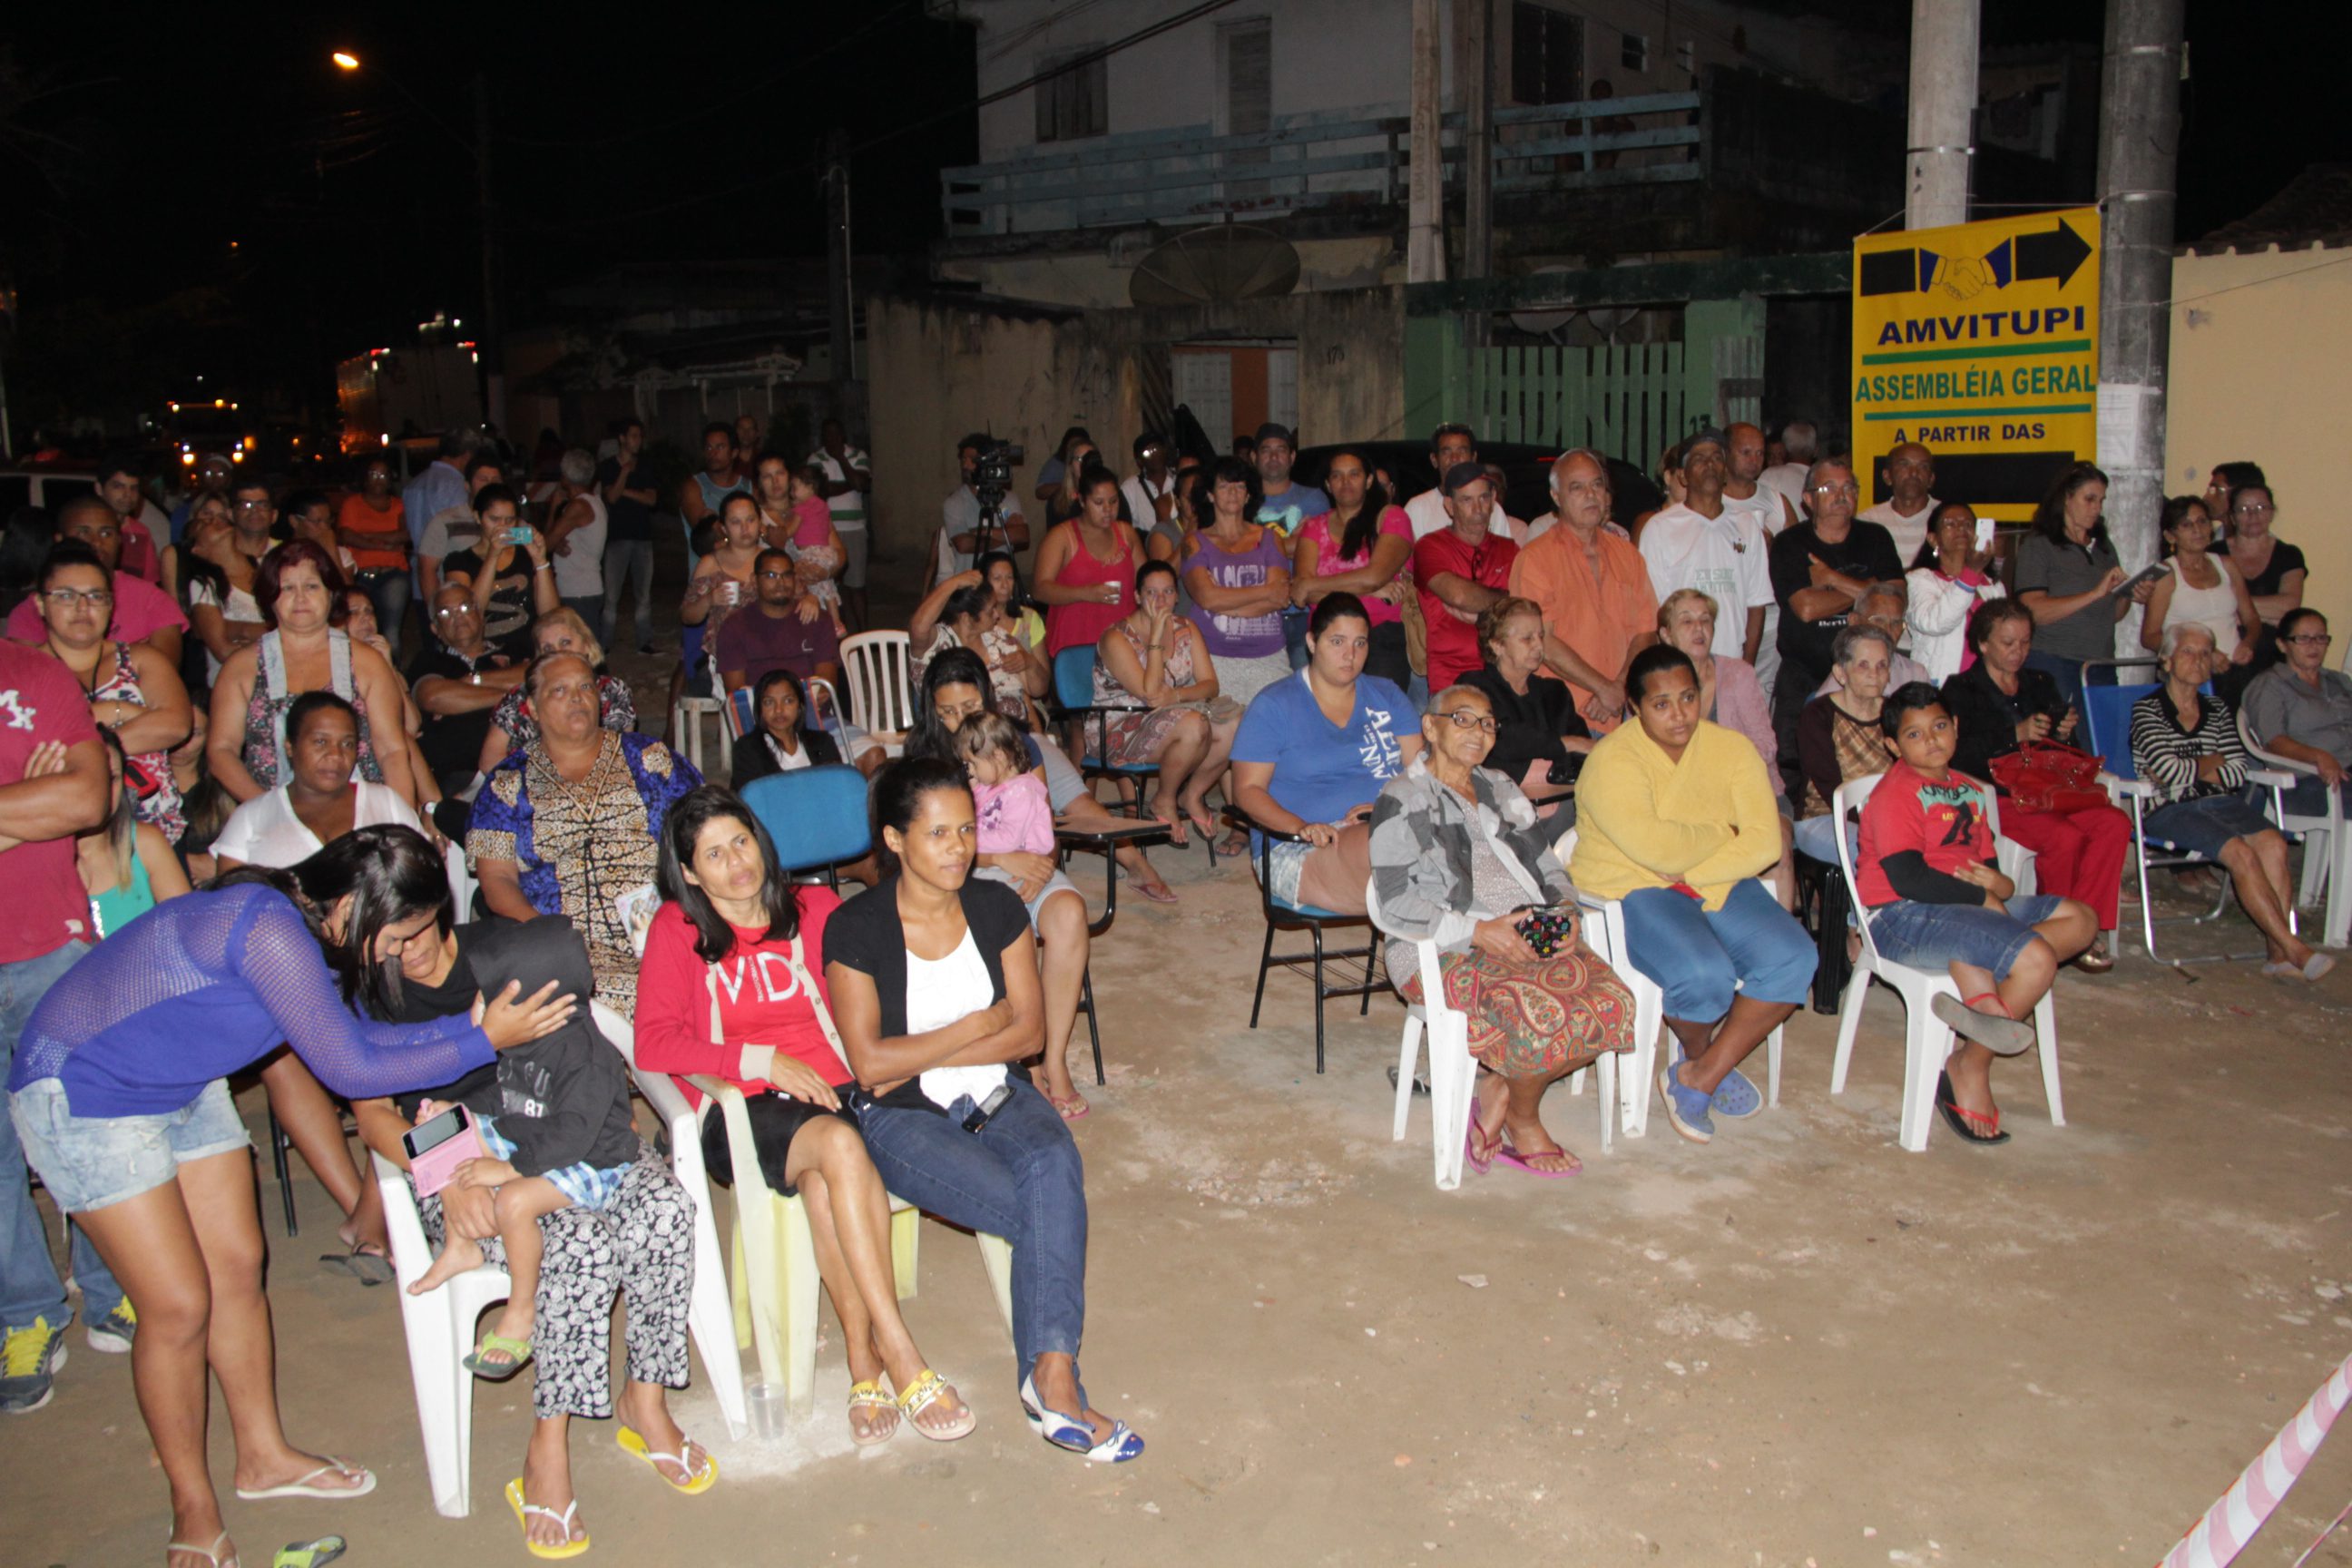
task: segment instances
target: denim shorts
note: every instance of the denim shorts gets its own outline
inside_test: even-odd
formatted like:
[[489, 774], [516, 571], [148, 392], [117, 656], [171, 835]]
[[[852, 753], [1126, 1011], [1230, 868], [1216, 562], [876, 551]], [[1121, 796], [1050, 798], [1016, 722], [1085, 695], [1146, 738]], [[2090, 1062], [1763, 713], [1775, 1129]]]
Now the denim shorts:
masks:
[[41, 1178], [61, 1210], [76, 1214], [104, 1208], [173, 1181], [179, 1165], [251, 1146], [250, 1139], [223, 1079], [211, 1081], [187, 1106], [168, 1113], [116, 1117], [83, 1117], [70, 1111], [62, 1081], [53, 1077], [31, 1083], [12, 1094], [11, 1115], [30, 1166]]
[[2007, 901], [2005, 914], [1979, 905], [1941, 904], [1904, 900], [1875, 909], [1869, 914], [1871, 938], [1879, 953], [1889, 960], [1932, 973], [1955, 961], [1988, 970], [1999, 980], [2004, 978], [2037, 934], [2030, 928], [2053, 915], [2064, 900], [2056, 895], [2015, 896]]
[[2239, 794], [2228, 793], [2174, 803], [2148, 814], [2144, 820], [2145, 836], [2210, 860], [2218, 860], [2224, 847], [2233, 839], [2248, 837], [2274, 828], [2265, 815]]

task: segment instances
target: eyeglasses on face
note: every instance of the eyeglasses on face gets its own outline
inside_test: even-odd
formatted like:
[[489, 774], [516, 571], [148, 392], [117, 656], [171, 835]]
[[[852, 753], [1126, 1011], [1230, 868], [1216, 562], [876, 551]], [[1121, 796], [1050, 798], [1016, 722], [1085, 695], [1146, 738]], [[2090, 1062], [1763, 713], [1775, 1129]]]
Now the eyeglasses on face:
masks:
[[86, 604], [94, 608], [103, 609], [113, 604], [114, 595], [108, 589], [79, 590], [68, 588], [44, 590], [41, 596], [56, 608], [68, 610], [78, 604]]
[[1849, 482], [1843, 484], [1827, 484], [1812, 487], [1811, 494], [1827, 498], [1842, 496], [1852, 500], [1859, 495], [1858, 485]]
[[2332, 635], [2325, 633], [2318, 634], [2300, 634], [2284, 638], [2284, 642], [2294, 645], [2316, 647], [2326, 647], [2332, 643]]
[[761, 580], [782, 580], [793, 578], [797, 574], [790, 570], [767, 569], [755, 574]]
[[1454, 710], [1444, 716], [1457, 729], [1478, 729], [1491, 735], [1497, 731], [1496, 721], [1491, 716], [1479, 714], [1466, 709]]

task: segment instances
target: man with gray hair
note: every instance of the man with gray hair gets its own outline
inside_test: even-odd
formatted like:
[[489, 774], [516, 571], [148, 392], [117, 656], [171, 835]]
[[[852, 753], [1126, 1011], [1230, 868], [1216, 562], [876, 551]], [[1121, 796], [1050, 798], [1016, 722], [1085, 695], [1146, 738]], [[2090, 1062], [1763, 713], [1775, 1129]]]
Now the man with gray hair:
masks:
[[1817, 460], [1809, 470], [1806, 493], [1811, 521], [1783, 531], [1770, 544], [1770, 581], [1781, 611], [1778, 637], [1784, 672], [1773, 693], [1774, 728], [1784, 772], [1796, 761], [1796, 722], [1806, 699], [1833, 668], [1832, 650], [1838, 633], [1845, 628], [1858, 602], [1878, 583], [1901, 577], [1903, 569], [1886, 529], [1854, 518], [1860, 492], [1850, 465], [1842, 458]]
[[1818, 427], [1809, 420], [1790, 420], [1781, 429], [1780, 443], [1786, 460], [1764, 469], [1758, 477], [1759, 484], [1782, 498], [1792, 510], [1801, 513], [1803, 506], [1802, 497], [1809, 468], [1820, 456]]
[[1765, 536], [1751, 514], [1733, 510], [1725, 500], [1729, 444], [1724, 433], [1709, 428], [1694, 433], [1683, 442], [1685, 500], [1655, 511], [1644, 526], [1638, 542], [1654, 590], [1662, 603], [1680, 589], [1692, 588], [1709, 595], [1720, 607], [1712, 651], [1718, 658], [1741, 658], [1754, 666], [1762, 639], [1766, 610], [1775, 602]]
[[1611, 487], [1605, 461], [1595, 452], [1577, 448], [1562, 455], [1553, 465], [1549, 489], [1559, 523], [1516, 556], [1509, 576], [1509, 593], [1536, 604], [1543, 615], [1545, 667], [1570, 684], [1579, 710], [1588, 721], [1606, 723], [1622, 714], [1626, 700], [1622, 679], [1634, 653], [1656, 641], [1658, 602], [1640, 551], [1609, 526]]
[[551, 519], [544, 531], [562, 605], [577, 612], [592, 633], [602, 627], [604, 594], [604, 563], [609, 524], [609, 511], [594, 480], [598, 468], [591, 452], [576, 447], [566, 451], [560, 461], [558, 487], [549, 501]]

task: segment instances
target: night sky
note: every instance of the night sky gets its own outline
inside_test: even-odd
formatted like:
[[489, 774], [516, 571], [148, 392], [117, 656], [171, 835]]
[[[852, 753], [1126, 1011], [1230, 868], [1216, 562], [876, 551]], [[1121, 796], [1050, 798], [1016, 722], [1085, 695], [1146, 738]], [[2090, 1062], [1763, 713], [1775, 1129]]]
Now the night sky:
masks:
[[[478, 314], [470, 80], [479, 61], [490, 73], [509, 321], [527, 321], [548, 289], [623, 261], [814, 254], [824, 216], [813, 157], [826, 129], [842, 126], [853, 140], [858, 250], [918, 254], [937, 232], [937, 167], [973, 157], [971, 115], [956, 111], [912, 134], [909, 126], [970, 102], [974, 80], [971, 30], [926, 19], [923, 0], [876, 0], [867, 5], [566, 7], [551, 26], [518, 26], [502, 6], [325, 7], [19, 7], [0, 47], [0, 269], [21, 293], [22, 315], [9, 365], [17, 426], [55, 407], [135, 408], [189, 388], [192, 378], [325, 403], [336, 357], [404, 340], [434, 311]], [[2185, 92], [2179, 234], [2198, 236], [2261, 205], [2305, 163], [2352, 157], [2333, 80], [2294, 81], [2294, 61], [2336, 62], [2352, 27], [2336, 7], [2298, 7], [2292, 30], [2269, 7], [2190, 0], [2191, 83]], [[1987, 0], [1986, 44], [2100, 36], [2100, 0]], [[1819, 0], [1808, 8], [1872, 21], [1906, 14], [1899, 0]], [[373, 68], [345, 75], [328, 61], [347, 47]]]

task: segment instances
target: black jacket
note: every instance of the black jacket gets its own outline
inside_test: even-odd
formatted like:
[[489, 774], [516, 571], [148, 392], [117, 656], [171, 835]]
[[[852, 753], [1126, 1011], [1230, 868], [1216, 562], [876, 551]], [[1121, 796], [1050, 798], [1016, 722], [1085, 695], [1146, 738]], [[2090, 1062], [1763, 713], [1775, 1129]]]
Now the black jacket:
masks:
[[2001, 691], [1990, 678], [1981, 658], [1969, 668], [1949, 678], [1941, 689], [1945, 705], [1957, 723], [1958, 733], [1952, 766], [1979, 780], [1992, 783], [1991, 759], [2019, 749], [2016, 725], [2039, 713], [2049, 716], [2054, 727], [2066, 715], [2070, 707], [2048, 672], [2029, 667], [2020, 670], [2018, 691], [2014, 697]]
[[[730, 787], [740, 794], [751, 781], [782, 772], [761, 731], [755, 730], [736, 739], [731, 756]], [[837, 744], [830, 734], [804, 729], [799, 734], [812, 765], [837, 764], [843, 761]]]
[[633, 1127], [628, 1078], [623, 1055], [597, 1029], [588, 1007], [594, 987], [585, 945], [566, 919], [544, 918], [488, 931], [465, 954], [485, 997], [496, 997], [509, 981], [521, 981], [525, 998], [551, 979], [559, 982], [557, 994], [572, 994], [579, 1005], [571, 1020], [548, 1037], [499, 1052], [497, 1123], [499, 1132], [518, 1146], [510, 1163], [520, 1173], [531, 1177], [582, 1162], [599, 1169], [627, 1165], [636, 1159], [641, 1143]]

